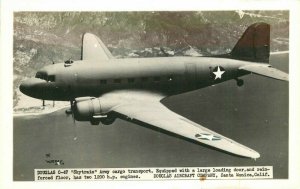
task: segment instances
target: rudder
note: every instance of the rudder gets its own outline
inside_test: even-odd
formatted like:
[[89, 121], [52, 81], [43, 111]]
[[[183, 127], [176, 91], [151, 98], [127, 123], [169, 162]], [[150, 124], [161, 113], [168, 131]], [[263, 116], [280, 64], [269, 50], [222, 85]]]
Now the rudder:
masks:
[[95, 63], [101, 64], [105, 64], [109, 59], [113, 58], [112, 54], [110, 52], [104, 44], [98, 37], [93, 34], [89, 33], [85, 33], [83, 36], [82, 41], [82, 52], [81, 56], [82, 60], [90, 60], [94, 62]]
[[255, 23], [248, 27], [242, 36], [232, 50], [230, 54], [231, 57], [235, 59], [245, 60], [249, 61], [267, 63], [269, 62], [270, 48], [270, 25], [265, 23]]

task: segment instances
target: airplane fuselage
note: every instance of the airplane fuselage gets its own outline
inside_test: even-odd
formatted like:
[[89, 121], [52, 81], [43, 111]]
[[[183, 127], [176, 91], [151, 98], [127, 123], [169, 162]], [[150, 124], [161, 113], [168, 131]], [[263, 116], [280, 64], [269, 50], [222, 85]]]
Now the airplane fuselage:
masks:
[[224, 58], [202, 57], [159, 57], [157, 58], [141, 58], [119, 59], [111, 59], [108, 63], [99, 65], [88, 61], [75, 61], [71, 64], [61, 63], [47, 66], [37, 72], [36, 77], [26, 81], [20, 87], [21, 91], [32, 97], [45, 100], [62, 100], [68, 101], [78, 97], [91, 96], [98, 97], [105, 93], [116, 90], [128, 89], [145, 90], [161, 93], [167, 96], [183, 93], [212, 85], [232, 79], [235, 79], [241, 76], [250, 73], [237, 69], [249, 62], [244, 61]]

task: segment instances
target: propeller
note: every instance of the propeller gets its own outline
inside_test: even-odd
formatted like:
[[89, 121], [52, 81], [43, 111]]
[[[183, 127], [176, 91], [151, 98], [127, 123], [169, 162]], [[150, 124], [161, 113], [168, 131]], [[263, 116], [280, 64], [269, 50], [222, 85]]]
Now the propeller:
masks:
[[[52, 59], [51, 59], [53, 66], [55, 63], [53, 59]], [[53, 101], [53, 107], [55, 107], [55, 101]]]
[[[55, 64], [54, 60], [50, 57], [48, 55], [48, 59], [53, 63], [51, 64]], [[45, 107], [45, 100], [42, 100], [42, 104], [44, 110]], [[55, 101], [53, 101], [53, 107], [55, 107]], [[49, 82], [48, 79], [47, 82]]]
[[74, 141], [77, 140], [77, 128], [76, 121], [74, 115], [74, 111], [75, 101], [71, 100], [70, 99], [70, 103], [71, 107], [70, 106], [71, 110], [72, 117], [73, 123], [73, 127], [74, 131], [73, 129], [74, 135], [73, 141], [74, 139]]

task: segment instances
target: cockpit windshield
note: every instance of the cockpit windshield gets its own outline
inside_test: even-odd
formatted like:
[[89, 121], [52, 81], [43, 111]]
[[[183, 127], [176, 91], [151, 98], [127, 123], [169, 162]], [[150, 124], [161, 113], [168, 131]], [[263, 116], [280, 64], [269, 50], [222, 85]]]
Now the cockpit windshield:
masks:
[[35, 77], [40, 79], [47, 80], [47, 73], [43, 72], [37, 72]]
[[38, 73], [37, 71], [35, 78], [38, 78], [44, 80], [48, 82], [54, 82], [55, 80], [55, 75], [49, 75], [45, 72], [43, 72], [39, 71]]

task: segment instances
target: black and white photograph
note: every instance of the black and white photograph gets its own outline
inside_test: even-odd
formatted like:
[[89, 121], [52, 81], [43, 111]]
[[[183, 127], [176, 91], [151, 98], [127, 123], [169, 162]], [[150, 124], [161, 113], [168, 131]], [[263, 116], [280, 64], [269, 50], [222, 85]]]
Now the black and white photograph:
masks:
[[182, 1], [116, 0], [104, 1], [84, 0], [51, 0], [2, 0], [0, 4], [0, 121], [0, 188], [10, 189], [65, 188], [179, 188], [200, 189], [299, 188], [300, 163], [299, 134], [299, 60], [300, 38], [299, 11], [300, 1], [266, 0], [211, 0], [207, 1], [189, 0]]
[[35, 181], [34, 169], [113, 168], [240, 167], [270, 166], [273, 168], [272, 179], [289, 179], [289, 77], [290, 11], [278, 10], [170, 11], [94, 11], [90, 12], [78, 11], [45, 12], [37, 11], [14, 11], [13, 19], [13, 181]]

